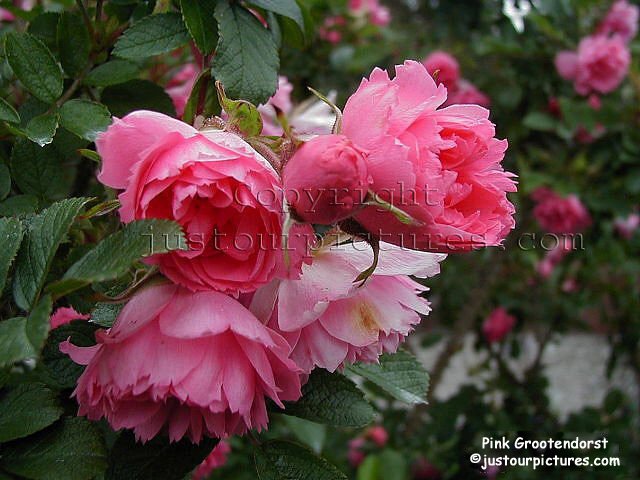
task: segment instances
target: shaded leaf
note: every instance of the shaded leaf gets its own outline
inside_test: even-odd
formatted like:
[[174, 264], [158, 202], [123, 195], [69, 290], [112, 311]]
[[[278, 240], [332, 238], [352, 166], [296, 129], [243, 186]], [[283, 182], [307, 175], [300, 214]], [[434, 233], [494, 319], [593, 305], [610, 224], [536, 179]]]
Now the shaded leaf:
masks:
[[94, 141], [99, 133], [106, 130], [111, 123], [111, 116], [109, 111], [104, 105], [84, 99], [74, 99], [65, 103], [60, 109], [60, 120], [62, 125], [68, 130], [82, 138], [90, 141]]
[[216, 0], [180, 0], [180, 4], [183, 18], [187, 28], [190, 34], [200, 51], [205, 55], [211, 53], [216, 47], [218, 34], [217, 29], [217, 25], [214, 16], [214, 12], [216, 4]]
[[0, 240], [2, 243], [2, 249], [0, 249], [0, 294], [4, 289], [6, 280], [9, 269], [16, 255], [22, 240], [23, 232], [22, 226], [19, 220], [15, 218], [0, 218]]
[[176, 13], [161, 13], [148, 16], [138, 21], [123, 33], [116, 42], [113, 54], [122, 58], [134, 59], [147, 57], [168, 52], [188, 43], [189, 35], [180, 15]]
[[260, 480], [347, 480], [346, 475], [324, 459], [316, 456], [310, 451], [294, 443], [282, 441], [270, 441], [256, 449], [255, 456], [256, 469]]
[[89, 72], [83, 81], [87, 85], [102, 87], [123, 83], [134, 79], [138, 76], [140, 69], [138, 65], [132, 62], [126, 60], [114, 59], [98, 66]]
[[62, 67], [69, 77], [76, 77], [83, 71], [88, 64], [91, 45], [91, 39], [87, 28], [83, 20], [79, 14], [69, 12], [65, 12], [60, 15], [57, 27], [57, 42], [60, 60]]

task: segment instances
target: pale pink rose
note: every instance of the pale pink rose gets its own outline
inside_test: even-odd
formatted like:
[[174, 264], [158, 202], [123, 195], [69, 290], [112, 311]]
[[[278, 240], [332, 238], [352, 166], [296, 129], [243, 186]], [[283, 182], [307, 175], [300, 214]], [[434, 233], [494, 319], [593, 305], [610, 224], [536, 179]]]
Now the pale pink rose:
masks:
[[632, 238], [635, 232], [640, 226], [640, 215], [637, 213], [632, 213], [625, 217], [619, 217], [614, 220], [614, 225], [616, 230], [620, 236], [628, 240]]
[[598, 27], [598, 33], [606, 35], [619, 35], [624, 41], [628, 43], [636, 36], [638, 29], [638, 23], [640, 15], [640, 10], [638, 6], [630, 4], [625, 0], [618, 0], [614, 2], [606, 16]]
[[619, 86], [627, 74], [631, 59], [631, 55], [627, 46], [619, 36], [608, 37], [604, 35], [594, 35], [583, 38], [580, 42], [577, 52], [566, 51], [560, 52], [556, 55], [555, 64], [559, 74], [565, 79], [573, 81], [576, 92], [582, 95], [587, 95], [593, 92], [604, 94], [612, 92]]
[[458, 83], [460, 79], [460, 72], [459, 65], [455, 57], [444, 51], [434, 51], [422, 61], [430, 75], [437, 79], [437, 83], [442, 83], [447, 89], [449, 96], [458, 88]]
[[50, 316], [50, 328], [54, 329], [58, 327], [69, 323], [74, 320], [88, 320], [91, 316], [88, 314], [82, 314], [78, 312], [72, 307], [60, 307]]
[[445, 252], [470, 250], [483, 246], [499, 245], [515, 224], [513, 218], [514, 208], [505, 193], [516, 191], [513, 174], [504, 171], [501, 165], [508, 141], [495, 139], [495, 127], [489, 120], [489, 111], [476, 105], [458, 105], [437, 109], [447, 99], [447, 91], [443, 85], [437, 86], [422, 64], [410, 60], [396, 67], [396, 77], [390, 81], [387, 72], [376, 68], [348, 100], [344, 110], [343, 133], [358, 147], [367, 152], [367, 165], [372, 184], [370, 188], [383, 199], [409, 214], [415, 220], [410, 224], [403, 223], [386, 209], [371, 206], [356, 215], [356, 219], [370, 232], [387, 242], [415, 249]]
[[536, 270], [541, 277], [545, 279], [550, 277], [561, 262], [574, 248], [573, 236], [567, 235], [559, 239], [557, 243], [549, 250], [547, 250], [544, 257], [536, 266]]
[[380, 4], [379, 0], [349, 0], [348, 5], [349, 10], [355, 15], [362, 15], [367, 16], [370, 22], [375, 25], [383, 27], [388, 25], [391, 20], [391, 15], [388, 8]]
[[320, 135], [302, 145], [286, 165], [283, 172], [283, 182], [288, 203], [299, 219], [310, 223], [330, 225], [351, 216], [355, 210], [361, 206], [368, 192], [368, 177], [365, 161], [361, 151], [354, 147], [348, 139], [342, 135]]
[[377, 447], [382, 448], [385, 446], [388, 441], [389, 437], [388, 433], [384, 427], [380, 425], [376, 425], [368, 428], [365, 432], [365, 437], [374, 443]]
[[279, 136], [283, 134], [283, 130], [277, 118], [278, 111], [285, 114], [289, 113], [292, 108], [291, 94], [293, 90], [293, 85], [289, 82], [287, 78], [283, 76], [279, 76], [278, 81], [278, 87], [274, 95], [264, 104], [257, 107], [261, 115], [263, 123], [262, 135], [271, 136]]
[[512, 330], [515, 325], [516, 321], [515, 317], [507, 313], [507, 311], [502, 307], [498, 307], [492, 311], [488, 317], [484, 321], [482, 327], [483, 334], [489, 343], [499, 342]]
[[372, 264], [373, 251], [363, 242], [322, 247], [314, 253], [311, 264], [304, 264], [301, 279], [276, 281], [255, 293], [250, 309], [263, 321], [268, 320], [270, 326], [281, 333], [292, 347], [291, 358], [307, 373], [317, 366], [333, 372], [347, 362], [376, 362], [380, 354], [385, 352], [394, 353], [421, 318], [419, 314], [426, 315], [430, 310], [428, 301], [419, 295], [428, 289], [406, 276], [413, 275], [423, 278], [439, 273], [439, 263], [446, 255], [407, 250], [388, 244], [381, 244], [380, 262], [374, 274], [361, 286], [353, 280]]
[[167, 84], [166, 89], [167, 94], [171, 97], [178, 117], [182, 117], [189, 97], [199, 74], [199, 68], [194, 64], [189, 63], [185, 65], [177, 71]]
[[144, 442], [164, 431], [171, 441], [177, 441], [186, 436], [197, 444], [203, 436], [220, 437], [245, 433], [249, 429], [262, 430], [268, 421], [265, 399], [269, 398], [282, 407], [282, 401], [296, 401], [300, 396], [299, 369], [287, 358], [289, 347], [283, 338], [263, 325], [235, 299], [218, 292], [191, 292], [174, 284], [163, 284], [146, 288], [134, 296], [125, 306], [111, 329], [96, 333], [97, 345], [90, 347], [78, 347], [67, 341], [60, 344], [60, 350], [68, 355], [77, 363], [87, 366], [80, 378], [74, 393], [79, 405], [79, 414], [95, 420], [105, 417], [114, 430], [133, 429], [137, 439]]
[[490, 98], [469, 81], [463, 79], [458, 82], [458, 87], [455, 91], [450, 93], [444, 105], [446, 106], [460, 104], [473, 104], [488, 108], [491, 103]]
[[573, 234], [581, 232], [591, 224], [591, 218], [586, 208], [577, 196], [573, 194], [563, 197], [549, 188], [544, 187], [540, 187], [533, 192], [532, 197], [536, 204], [533, 210], [533, 214], [540, 225], [546, 232], [557, 234]]
[[228, 454], [231, 452], [231, 448], [228, 442], [224, 440], [221, 440], [212, 451], [198, 467], [197, 467], [192, 476], [192, 480], [203, 480], [209, 477], [213, 471], [225, 465], [227, 461]]
[[187, 124], [155, 112], [137, 111], [115, 121], [108, 130], [98, 137], [96, 144], [103, 161], [98, 179], [107, 186], [124, 190], [119, 197], [122, 205], [119, 211], [123, 222], [151, 218], [176, 220], [183, 228], [190, 248], [152, 257], [147, 261], [159, 265], [161, 272], [173, 281], [193, 290], [217, 290], [232, 294], [253, 290], [270, 281], [282, 267], [282, 192], [280, 180], [272, 166], [237, 135], [217, 130], [197, 130]]

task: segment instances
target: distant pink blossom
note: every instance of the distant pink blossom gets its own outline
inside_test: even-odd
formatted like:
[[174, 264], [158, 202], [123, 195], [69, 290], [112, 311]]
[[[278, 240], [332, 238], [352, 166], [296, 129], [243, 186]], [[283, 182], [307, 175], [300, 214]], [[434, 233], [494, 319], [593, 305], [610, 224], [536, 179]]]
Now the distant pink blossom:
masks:
[[88, 314], [82, 314], [78, 312], [72, 307], [60, 307], [50, 316], [50, 328], [54, 329], [58, 327], [69, 323], [74, 320], [88, 320], [91, 316]]
[[536, 270], [541, 278], [549, 278], [557, 267], [562, 261], [574, 248], [573, 236], [568, 235], [562, 237], [550, 250], [546, 251], [543, 259], [537, 263]]
[[293, 85], [289, 82], [287, 78], [283, 76], [279, 76], [277, 89], [273, 96], [264, 104], [257, 106], [263, 121], [263, 128], [262, 135], [272, 136], [271, 135], [277, 136], [282, 135], [283, 131], [281, 126], [277, 119], [278, 111], [288, 115], [292, 108], [291, 94], [293, 90]]
[[347, 458], [351, 466], [355, 468], [359, 467], [365, 459], [366, 455], [363, 450], [365, 443], [365, 439], [362, 437], [358, 437], [349, 441], [348, 446]]
[[515, 317], [509, 314], [504, 307], [496, 307], [484, 321], [482, 327], [483, 334], [489, 343], [499, 342], [512, 330], [516, 323]]
[[379, 0], [349, 0], [348, 5], [349, 10], [356, 15], [363, 15], [367, 16], [370, 22], [375, 25], [383, 27], [388, 25], [391, 20], [391, 15], [388, 8], [380, 4]]
[[364, 437], [372, 442], [379, 448], [383, 448], [387, 444], [389, 437], [387, 430], [381, 425], [376, 425], [368, 428], [364, 433]]
[[231, 452], [231, 448], [228, 442], [224, 440], [220, 440], [218, 444], [199, 466], [197, 467], [192, 476], [192, 480], [204, 480], [210, 476], [213, 471], [225, 465], [227, 461], [228, 454]]
[[540, 187], [531, 195], [536, 203], [533, 212], [534, 216], [542, 228], [547, 232], [558, 234], [573, 234], [581, 232], [591, 224], [591, 218], [586, 208], [577, 196], [573, 194], [565, 197], [550, 189], [545, 187]]
[[189, 63], [180, 68], [170, 80], [167, 84], [166, 91], [172, 100], [178, 117], [182, 117], [184, 113], [184, 110], [194, 85], [200, 72], [198, 67], [195, 64]]
[[614, 225], [616, 230], [620, 236], [628, 240], [631, 239], [640, 226], [640, 215], [637, 213], [632, 213], [625, 217], [619, 217], [614, 220]]
[[638, 23], [640, 15], [640, 10], [638, 6], [630, 4], [627, 0], [616, 0], [605, 17], [598, 27], [598, 33], [606, 35], [617, 35], [628, 43], [635, 37], [638, 31]]
[[469, 81], [462, 79], [458, 84], [458, 88], [448, 95], [447, 101], [445, 102], [445, 106], [460, 104], [475, 104], [487, 108], [490, 106], [491, 102], [490, 98]]
[[[25, 11], [29, 11], [33, 8], [35, 4], [35, 0], [14, 0], [13, 5], [17, 8]], [[4, 8], [0, 8], [0, 21], [11, 22], [15, 20], [15, 15], [9, 10]]]
[[447, 88], [447, 92], [450, 98], [453, 93], [458, 87], [458, 83], [460, 79], [460, 70], [458, 62], [455, 57], [448, 53], [443, 51], [434, 51], [422, 61], [430, 75], [436, 79], [437, 83], [441, 83]]
[[591, 94], [588, 98], [588, 104], [593, 110], [598, 111], [602, 108], [602, 103], [600, 97], [596, 94]]
[[339, 43], [342, 38], [341, 28], [345, 26], [347, 20], [342, 16], [332, 16], [325, 18], [323, 23], [318, 30], [320, 38], [330, 43], [335, 44]]
[[424, 457], [419, 457], [413, 464], [411, 468], [412, 476], [413, 480], [441, 480], [443, 477], [442, 473], [436, 466], [431, 463]]

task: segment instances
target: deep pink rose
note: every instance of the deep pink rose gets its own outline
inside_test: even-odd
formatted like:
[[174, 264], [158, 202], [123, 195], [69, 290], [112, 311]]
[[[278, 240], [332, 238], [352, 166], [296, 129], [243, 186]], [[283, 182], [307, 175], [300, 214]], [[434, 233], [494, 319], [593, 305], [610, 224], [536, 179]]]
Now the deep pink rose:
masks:
[[199, 68], [194, 64], [186, 64], [174, 74], [167, 84], [166, 89], [167, 94], [171, 97], [178, 117], [182, 117], [184, 113], [184, 110], [194, 85], [199, 74]]
[[355, 209], [361, 206], [368, 192], [368, 178], [365, 160], [361, 152], [343, 135], [320, 135], [302, 145], [286, 165], [283, 172], [283, 181], [287, 199], [298, 218], [310, 223], [331, 225], [352, 215]]
[[609, 11], [601, 23], [598, 28], [598, 33], [606, 35], [619, 35], [624, 41], [628, 43], [636, 36], [638, 29], [638, 23], [640, 15], [640, 10], [638, 6], [630, 4], [625, 0], [616, 0], [613, 4]]
[[221, 440], [212, 451], [198, 467], [197, 467], [192, 476], [192, 480], [203, 480], [209, 477], [213, 471], [225, 465], [227, 461], [228, 454], [231, 452], [231, 448], [228, 442], [224, 440]]
[[351, 466], [355, 468], [359, 467], [365, 459], [366, 455], [363, 450], [365, 445], [365, 441], [363, 437], [358, 437], [349, 441], [348, 445], [348, 449], [347, 458]]
[[544, 187], [540, 187], [531, 195], [536, 203], [533, 212], [534, 216], [540, 225], [545, 231], [556, 234], [573, 234], [581, 232], [591, 224], [591, 218], [586, 208], [576, 195], [570, 195], [563, 197], [549, 188]]
[[124, 223], [143, 218], [157, 218], [175, 220], [182, 226], [190, 248], [152, 257], [148, 262], [158, 264], [162, 272], [173, 281], [193, 290], [212, 289], [234, 294], [253, 290], [270, 281], [282, 267], [283, 257], [281, 246], [283, 213], [281, 184], [277, 174], [267, 161], [236, 135], [218, 130], [199, 131], [184, 123], [161, 114], [147, 111], [137, 111], [115, 121], [97, 140], [96, 144], [103, 161], [99, 179], [104, 184], [124, 191], [119, 197], [121, 201], [120, 216]]
[[631, 59], [629, 48], [619, 36], [594, 35], [583, 38], [580, 42], [577, 52], [567, 51], [560, 52], [556, 55], [555, 64], [558, 72], [563, 78], [573, 81], [576, 92], [582, 95], [587, 95], [593, 92], [605, 94], [613, 91], [619, 86], [627, 74]]
[[488, 108], [491, 103], [490, 98], [469, 81], [462, 79], [458, 84], [458, 88], [453, 92], [449, 93], [447, 100], [444, 105], [446, 106], [458, 104], [473, 104]]
[[388, 441], [389, 437], [388, 433], [384, 427], [380, 425], [376, 425], [368, 428], [365, 432], [365, 437], [375, 444], [377, 447], [382, 448], [385, 446]]
[[133, 429], [137, 439], [144, 442], [165, 431], [173, 442], [185, 436], [198, 443], [203, 436], [222, 437], [243, 433], [250, 429], [262, 430], [268, 421], [265, 401], [267, 397], [282, 407], [282, 401], [295, 401], [301, 396], [299, 370], [288, 357], [289, 347], [283, 338], [263, 325], [235, 299], [218, 292], [192, 292], [171, 283], [149, 287], [135, 295], [125, 306], [111, 329], [96, 333], [97, 345], [90, 347], [78, 347], [67, 341], [60, 345], [61, 351], [68, 354], [75, 362], [87, 366], [79, 379], [74, 394], [79, 404], [79, 414], [95, 420], [105, 417], [114, 430], [124, 428]]
[[414, 249], [444, 252], [469, 250], [482, 246], [499, 245], [515, 224], [513, 219], [514, 207], [507, 199], [506, 193], [516, 191], [513, 174], [504, 171], [501, 165], [508, 141], [495, 139], [495, 127], [488, 119], [489, 111], [476, 105], [458, 105], [437, 109], [446, 101], [447, 93], [443, 85], [437, 86], [422, 64], [412, 61], [396, 67], [396, 77], [390, 81], [387, 72], [376, 68], [348, 100], [344, 110], [342, 133], [366, 153], [368, 172], [372, 180], [371, 189], [383, 199], [409, 214], [415, 220], [410, 224], [403, 223], [386, 209], [373, 206], [363, 210], [355, 218], [370, 232], [388, 242]]
[[506, 310], [502, 307], [498, 307], [492, 311], [488, 317], [484, 321], [482, 327], [483, 334], [488, 342], [492, 343], [501, 341], [513, 328], [515, 326], [516, 320], [512, 315], [508, 314]]
[[50, 320], [50, 328], [54, 329], [58, 327], [69, 323], [74, 320], [88, 320], [91, 316], [87, 314], [82, 314], [78, 312], [72, 307], [60, 307], [51, 315]]
[[459, 65], [455, 57], [444, 51], [434, 51], [422, 61], [430, 75], [437, 79], [437, 83], [442, 83], [447, 89], [449, 96], [458, 88], [458, 83], [460, 79], [460, 72]]

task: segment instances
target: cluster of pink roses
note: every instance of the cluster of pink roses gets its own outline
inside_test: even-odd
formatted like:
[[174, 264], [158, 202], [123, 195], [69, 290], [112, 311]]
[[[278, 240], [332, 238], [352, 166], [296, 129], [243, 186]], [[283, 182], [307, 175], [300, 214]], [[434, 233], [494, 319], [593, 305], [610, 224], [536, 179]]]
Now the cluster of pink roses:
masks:
[[[380, 27], [386, 27], [391, 21], [391, 14], [388, 8], [380, 4], [380, 0], [349, 0], [347, 7], [351, 18], [355, 20], [356, 24], [361, 24], [362, 22]], [[344, 31], [348, 24], [347, 18], [342, 15], [333, 15], [326, 18], [320, 27], [318, 32], [321, 39], [333, 44], [337, 44], [342, 40]]]
[[[131, 428], [143, 442], [164, 431], [173, 442], [185, 436], [197, 443], [203, 436], [224, 437], [267, 426], [267, 397], [280, 407], [299, 398], [308, 374], [317, 367], [333, 371], [352, 361], [376, 362], [381, 353], [394, 351], [431, 307], [421, 295], [428, 288], [410, 278], [435, 276], [446, 253], [499, 244], [513, 227], [514, 210], [505, 193], [515, 191], [514, 177], [500, 166], [507, 144], [497, 139], [487, 110], [473, 104], [439, 108], [448, 98], [445, 86], [437, 86], [422, 64], [410, 61], [396, 68], [396, 78], [377, 68], [346, 104], [340, 133], [318, 136], [304, 144], [289, 158], [285, 155], [272, 164], [237, 134], [207, 126], [200, 130], [157, 112], [137, 111], [117, 120], [95, 141], [103, 163], [97, 179], [120, 192], [120, 218], [124, 223], [150, 218], [174, 220], [182, 226], [188, 248], [146, 258], [168, 279], [142, 288], [129, 299], [111, 329], [97, 331], [95, 347], [79, 347], [65, 341], [60, 348], [85, 368], [75, 391], [80, 414], [95, 420], [105, 417], [114, 429]], [[332, 224], [331, 233], [317, 239], [311, 224]], [[370, 269], [364, 281], [354, 281]]]
[[616, 0], [594, 34], [583, 38], [580, 42], [576, 51], [560, 51], [555, 58], [555, 64], [559, 74], [565, 79], [573, 81], [574, 87], [577, 93], [582, 95], [597, 94], [606, 94], [616, 90], [627, 74], [631, 60], [631, 56], [628, 44], [636, 35], [638, 28], [639, 7], [630, 4], [625, 0]]

